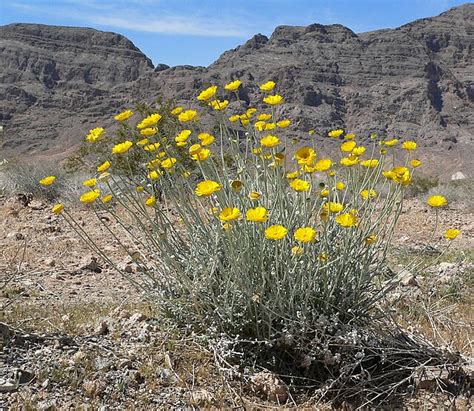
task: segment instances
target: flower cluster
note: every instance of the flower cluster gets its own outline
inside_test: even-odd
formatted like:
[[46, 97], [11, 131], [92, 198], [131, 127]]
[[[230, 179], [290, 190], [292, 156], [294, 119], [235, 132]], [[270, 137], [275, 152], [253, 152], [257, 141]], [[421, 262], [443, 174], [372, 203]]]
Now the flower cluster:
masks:
[[[104, 137], [104, 128], [95, 128], [85, 137], [88, 144], [106, 145], [108, 157], [94, 166], [94, 175], [82, 183], [85, 188], [79, 199], [95, 212], [104, 211], [112, 214], [118, 222], [123, 218], [115, 209], [119, 206], [134, 224], [123, 224], [144, 262], [140, 268], [143, 278], [138, 284], [156, 297], [174, 317], [194, 324], [215, 325], [235, 334], [245, 332], [269, 338], [276, 332], [292, 328], [303, 320], [312, 323], [321, 315], [335, 315], [345, 321], [367, 319], [381, 292], [379, 279], [387, 272], [384, 255], [401, 211], [403, 195], [421, 161], [411, 157], [418, 145], [413, 141], [394, 138], [380, 139], [375, 135], [368, 141], [340, 128], [320, 133], [310, 130], [310, 144], [294, 147], [293, 122], [282, 115], [279, 106], [285, 102], [273, 80], [259, 85], [259, 108], [245, 106], [238, 96], [243, 83], [235, 78], [222, 88], [212, 84], [198, 93], [193, 106], [159, 107], [138, 114], [126, 109], [115, 116], [122, 139], [111, 144]], [[137, 171], [126, 178], [115, 169], [116, 164], [129, 161], [134, 155], [142, 159]], [[326, 144], [334, 144], [333, 156], [321, 156], [317, 139], [326, 139]], [[448, 205], [443, 196], [431, 196], [427, 204], [436, 209]], [[406, 155], [403, 163], [397, 164], [391, 155], [400, 146]], [[450, 227], [443, 236], [449, 241], [457, 237], [459, 230]], [[63, 204], [56, 204], [51, 211], [56, 214], [66, 214]], [[47, 176], [39, 182], [45, 186], [53, 185], [55, 176]], [[217, 120], [215, 125], [200, 120], [207, 117]], [[131, 246], [123, 244], [128, 253]], [[120, 243], [121, 235], [114, 236]]]

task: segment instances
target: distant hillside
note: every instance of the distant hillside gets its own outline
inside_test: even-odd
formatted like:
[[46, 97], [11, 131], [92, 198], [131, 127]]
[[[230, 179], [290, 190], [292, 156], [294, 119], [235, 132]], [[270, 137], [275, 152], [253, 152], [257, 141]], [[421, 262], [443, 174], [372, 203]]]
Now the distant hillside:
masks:
[[[372, 131], [390, 135], [413, 138], [439, 158], [449, 153], [450, 162], [446, 162], [446, 168], [455, 160], [452, 169], [474, 170], [474, 162], [470, 155], [474, 146], [474, 4], [467, 4], [447, 11], [436, 17], [419, 20], [395, 29], [380, 30], [358, 35], [342, 25], [312, 25], [305, 27], [279, 26], [269, 38], [258, 34], [238, 48], [226, 52], [208, 68], [186, 66], [168, 67], [162, 64], [155, 69], [148, 58], [123, 36], [90, 29], [24, 24], [0, 26], [0, 123], [5, 126], [4, 150], [9, 154], [62, 158], [73, 151], [90, 127], [111, 124], [111, 115], [141, 99], [151, 100], [159, 94], [185, 101], [193, 99], [198, 89], [210, 83], [223, 83], [234, 78], [240, 78], [244, 84], [239, 94], [243, 101], [256, 101], [258, 84], [269, 79], [276, 80], [288, 103], [279, 109], [296, 120], [295, 129], [324, 131], [336, 125], [365, 135]], [[307, 133], [295, 133], [305, 139]]]

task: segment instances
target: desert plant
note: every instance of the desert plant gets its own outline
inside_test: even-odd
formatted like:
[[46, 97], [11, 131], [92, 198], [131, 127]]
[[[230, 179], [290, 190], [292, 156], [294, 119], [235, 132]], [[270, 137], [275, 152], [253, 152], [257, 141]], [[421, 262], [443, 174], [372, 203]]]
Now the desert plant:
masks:
[[[141, 269], [141, 278], [122, 273], [143, 289], [175, 320], [202, 332], [213, 326], [219, 332], [270, 341], [288, 334], [297, 339], [314, 332], [321, 317], [334, 318], [345, 324], [366, 324], [374, 318], [377, 304], [391, 286], [386, 283], [386, 256], [395, 225], [402, 208], [403, 197], [419, 162], [409, 158], [417, 144], [408, 140], [402, 146], [408, 153], [406, 164], [387, 168], [386, 158], [398, 143], [396, 139], [379, 140], [374, 134], [370, 148], [359, 145], [354, 134], [335, 129], [326, 136], [339, 146], [340, 159], [317, 158], [315, 145], [292, 149], [289, 137], [278, 137], [274, 130], [284, 135], [291, 121], [277, 118], [282, 96], [264, 91], [267, 110], [259, 115], [253, 107], [229, 118], [224, 114], [229, 101], [215, 99], [217, 87], [211, 86], [197, 97], [216, 123], [217, 139], [200, 126], [198, 111], [160, 106], [161, 112], [149, 113], [136, 124], [131, 124], [132, 111], [128, 110], [117, 115], [119, 143], [107, 138], [102, 128], [93, 129], [86, 138], [92, 147], [108, 147], [109, 157], [97, 167], [98, 176], [85, 182], [90, 189], [81, 196], [81, 201], [90, 204], [92, 212], [107, 211], [121, 225], [135, 248], [132, 252]], [[79, 226], [75, 226], [82, 237], [105, 258], [109, 259]], [[111, 204], [112, 198], [129, 213], [129, 221], [125, 221]], [[111, 172], [116, 164], [129, 169], [129, 174]], [[107, 226], [114, 237], [130, 253], [121, 236]], [[381, 185], [388, 195], [382, 199], [374, 189]], [[185, 157], [195, 165], [194, 170], [184, 161]], [[67, 220], [74, 225], [72, 216], [66, 212]], [[160, 122], [171, 115], [175, 120]], [[61, 212], [63, 207], [58, 205], [54, 211]]]

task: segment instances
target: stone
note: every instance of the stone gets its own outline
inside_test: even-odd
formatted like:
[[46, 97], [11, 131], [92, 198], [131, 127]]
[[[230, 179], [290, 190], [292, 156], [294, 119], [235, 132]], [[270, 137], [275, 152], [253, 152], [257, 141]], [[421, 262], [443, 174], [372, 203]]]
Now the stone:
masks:
[[42, 202], [38, 200], [31, 200], [33, 201], [29, 202], [28, 207], [32, 209], [32, 210], [36, 210], [36, 211], [45, 209], [46, 207], [46, 205]]
[[17, 241], [20, 241], [25, 239], [25, 237], [22, 233], [18, 232], [11, 232], [7, 234], [7, 239], [13, 239]]
[[17, 385], [11, 382], [4, 381], [0, 380], [0, 393], [6, 393], [15, 391], [18, 389]]
[[418, 282], [416, 278], [411, 272], [404, 270], [399, 273], [400, 284], [404, 286], [408, 286], [417, 287], [419, 286]]
[[253, 389], [267, 400], [279, 404], [283, 404], [287, 402], [288, 396], [288, 390], [286, 386], [277, 376], [270, 372], [262, 371], [252, 376], [251, 381]]
[[457, 171], [456, 173], [452, 174], [451, 179], [453, 181], [459, 180], [463, 180], [467, 178], [466, 177], [461, 171]]
[[79, 266], [81, 270], [85, 270], [92, 271], [97, 273], [101, 273], [102, 269], [98, 262], [97, 257], [93, 256], [87, 256], [82, 259], [82, 261]]
[[44, 264], [49, 267], [55, 267], [56, 265], [56, 260], [52, 258], [47, 258], [44, 260]]

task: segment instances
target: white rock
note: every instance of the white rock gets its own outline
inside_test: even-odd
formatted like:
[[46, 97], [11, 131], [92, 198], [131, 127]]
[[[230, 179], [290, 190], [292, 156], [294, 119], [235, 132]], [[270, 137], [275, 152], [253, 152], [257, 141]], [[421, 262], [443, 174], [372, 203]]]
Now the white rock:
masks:
[[453, 181], [457, 180], [461, 180], [466, 179], [466, 176], [461, 172], [459, 171], [455, 173], [451, 176], [451, 180]]

